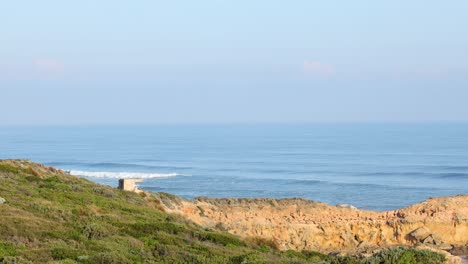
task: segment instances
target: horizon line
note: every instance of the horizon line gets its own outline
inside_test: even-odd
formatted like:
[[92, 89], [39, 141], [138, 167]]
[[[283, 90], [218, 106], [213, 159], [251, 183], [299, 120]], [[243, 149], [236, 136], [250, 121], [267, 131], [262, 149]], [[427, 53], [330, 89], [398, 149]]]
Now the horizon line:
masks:
[[295, 122], [281, 121], [271, 122], [267, 121], [259, 122], [249, 122], [245, 121], [233, 122], [107, 122], [94, 122], [72, 123], [22, 123], [0, 124], [0, 127], [28, 127], [55, 126], [70, 127], [91, 126], [95, 127], [100, 126], [182, 126], [193, 125], [206, 126], [221, 125], [219, 126], [228, 125], [420, 125], [453, 124], [468, 124], [468, 120], [434, 120], [408, 121], [397, 120], [393, 121], [299, 121]]

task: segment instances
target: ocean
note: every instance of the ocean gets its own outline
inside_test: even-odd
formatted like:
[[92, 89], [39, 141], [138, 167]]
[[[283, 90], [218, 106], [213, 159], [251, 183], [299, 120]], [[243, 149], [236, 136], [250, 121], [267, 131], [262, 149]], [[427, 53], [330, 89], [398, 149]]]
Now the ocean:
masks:
[[0, 126], [0, 159], [22, 158], [67, 170], [73, 174], [103, 184], [117, 186], [118, 178], [142, 177], [145, 181], [140, 184], [141, 189], [158, 192], [166, 192], [189, 198], [200, 196], [219, 197], [269, 197], [276, 198], [301, 197], [334, 205], [346, 203], [364, 209], [383, 211], [401, 208], [431, 197], [461, 194], [468, 194], [468, 124], [287, 124], [239, 125], [119, 125], [97, 126]]

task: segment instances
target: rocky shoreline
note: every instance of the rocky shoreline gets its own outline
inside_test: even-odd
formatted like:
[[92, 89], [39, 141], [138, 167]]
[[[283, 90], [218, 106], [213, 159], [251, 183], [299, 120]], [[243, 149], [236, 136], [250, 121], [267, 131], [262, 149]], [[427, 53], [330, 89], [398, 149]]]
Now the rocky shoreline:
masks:
[[217, 228], [245, 238], [259, 237], [271, 240], [279, 249], [312, 250], [335, 254], [357, 254], [370, 255], [382, 249], [401, 245], [415, 247], [429, 248], [433, 250], [452, 253], [456, 255], [468, 255], [468, 195], [432, 198], [425, 201], [402, 209], [385, 212], [380, 212], [361, 210], [348, 206], [333, 206], [304, 199], [221, 199], [201, 197], [191, 200], [186, 200], [172, 195], [158, 194], [165, 211], [182, 215], [202, 226], [212, 228]]
[[[94, 248], [95, 242], [105, 242], [113, 252], [112, 259], [127, 259], [166, 258], [169, 249], [178, 253], [172, 256], [179, 260], [190, 252], [196, 252], [189, 258], [199, 258], [205, 260], [216, 254], [216, 258], [226, 260], [242, 253], [242, 260], [247, 259], [252, 255], [264, 259], [282, 259], [301, 264], [310, 258], [343, 260], [349, 257], [355, 260], [369, 259], [390, 254], [409, 254], [415, 258], [424, 259], [423, 263], [446, 255], [447, 263], [462, 264], [461, 256], [468, 254], [468, 195], [432, 198], [420, 203], [398, 210], [383, 212], [360, 210], [348, 205], [333, 206], [304, 199], [221, 199], [201, 197], [191, 200], [186, 200], [174, 195], [163, 193], [121, 191], [72, 176], [54, 168], [22, 160], [0, 160], [0, 176], [2, 180], [2, 196], [0, 208], [3, 216], [0, 258], [23, 258], [36, 260], [65, 259], [79, 259], [83, 256], [94, 258], [100, 257], [101, 249]], [[124, 237], [133, 241], [140, 251], [122, 251], [127, 242], [114, 244], [114, 239]], [[159, 242], [161, 247], [143, 243], [142, 239], [149, 234], [152, 239], [167, 238]], [[59, 234], [51, 234], [50, 230], [61, 230]], [[225, 252], [225, 245], [235, 246]], [[209, 256], [204, 256], [207, 251], [211, 252]], [[288, 249], [294, 250], [292, 256]], [[28, 219], [23, 222], [16, 219]], [[189, 249], [192, 244], [197, 246]], [[122, 252], [128, 253], [123, 257]]]

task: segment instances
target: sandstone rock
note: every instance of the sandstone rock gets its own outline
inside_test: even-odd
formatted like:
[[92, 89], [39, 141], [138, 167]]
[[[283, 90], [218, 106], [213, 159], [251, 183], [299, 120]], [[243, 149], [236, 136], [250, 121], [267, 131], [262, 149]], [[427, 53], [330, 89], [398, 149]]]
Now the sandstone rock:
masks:
[[[260, 236], [275, 241], [278, 245], [279, 249], [310, 250], [325, 252], [352, 252], [357, 249], [364, 250], [373, 244], [379, 247], [390, 247], [400, 245], [412, 246], [425, 241], [425, 245], [435, 248], [451, 249], [451, 245], [464, 245], [468, 243], [468, 195], [434, 198], [399, 210], [384, 212], [367, 211], [357, 209], [353, 210], [302, 199], [221, 199], [209, 198], [189, 200], [179, 199], [177, 203], [173, 202], [171, 197], [167, 198], [173, 206], [169, 207], [163, 202], [166, 212], [180, 214], [202, 226], [214, 229], [217, 223], [221, 223], [228, 232], [247, 238]], [[456, 212], [458, 222], [454, 226], [453, 217]], [[204, 217], [199, 214], [200, 210], [204, 211]]]
[[422, 243], [427, 244], [435, 244], [433, 237], [431, 235], [429, 236], [422, 241]]
[[450, 252], [452, 253], [450, 254], [457, 255], [468, 255], [468, 244], [466, 245], [462, 245], [454, 246]]
[[421, 227], [411, 232], [409, 235], [416, 240], [420, 242], [422, 242], [431, 234], [429, 229], [426, 227]]
[[431, 236], [434, 242], [433, 243], [438, 246], [442, 244], [443, 242], [442, 237], [436, 234], [432, 234]]
[[452, 250], [453, 246], [447, 243], [442, 243], [436, 247], [441, 250], [448, 251]]
[[378, 246], [374, 244], [367, 241], [362, 241], [362, 243], [361, 241], [357, 247], [359, 249], [373, 250], [377, 248], [378, 248]]
[[7, 200], [1, 197], [0, 198], [0, 205], [5, 203], [6, 201]]
[[423, 244], [430, 245], [434, 245], [438, 247], [436, 248], [443, 249], [451, 249], [452, 247], [452, 246], [448, 244], [443, 242], [441, 237], [440, 236], [435, 234], [431, 234], [421, 241]]

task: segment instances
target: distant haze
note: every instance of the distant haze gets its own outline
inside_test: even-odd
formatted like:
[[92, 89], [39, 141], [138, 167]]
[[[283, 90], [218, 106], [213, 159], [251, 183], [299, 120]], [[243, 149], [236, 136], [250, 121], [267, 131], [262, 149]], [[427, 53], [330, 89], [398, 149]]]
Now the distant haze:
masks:
[[118, 123], [256, 123], [339, 122], [468, 122], [468, 0], [434, 1], [429, 0], [361, 1], [144, 1], [88, 0], [78, 1], [4, 1], [0, 11], [0, 124], [95, 124]]

